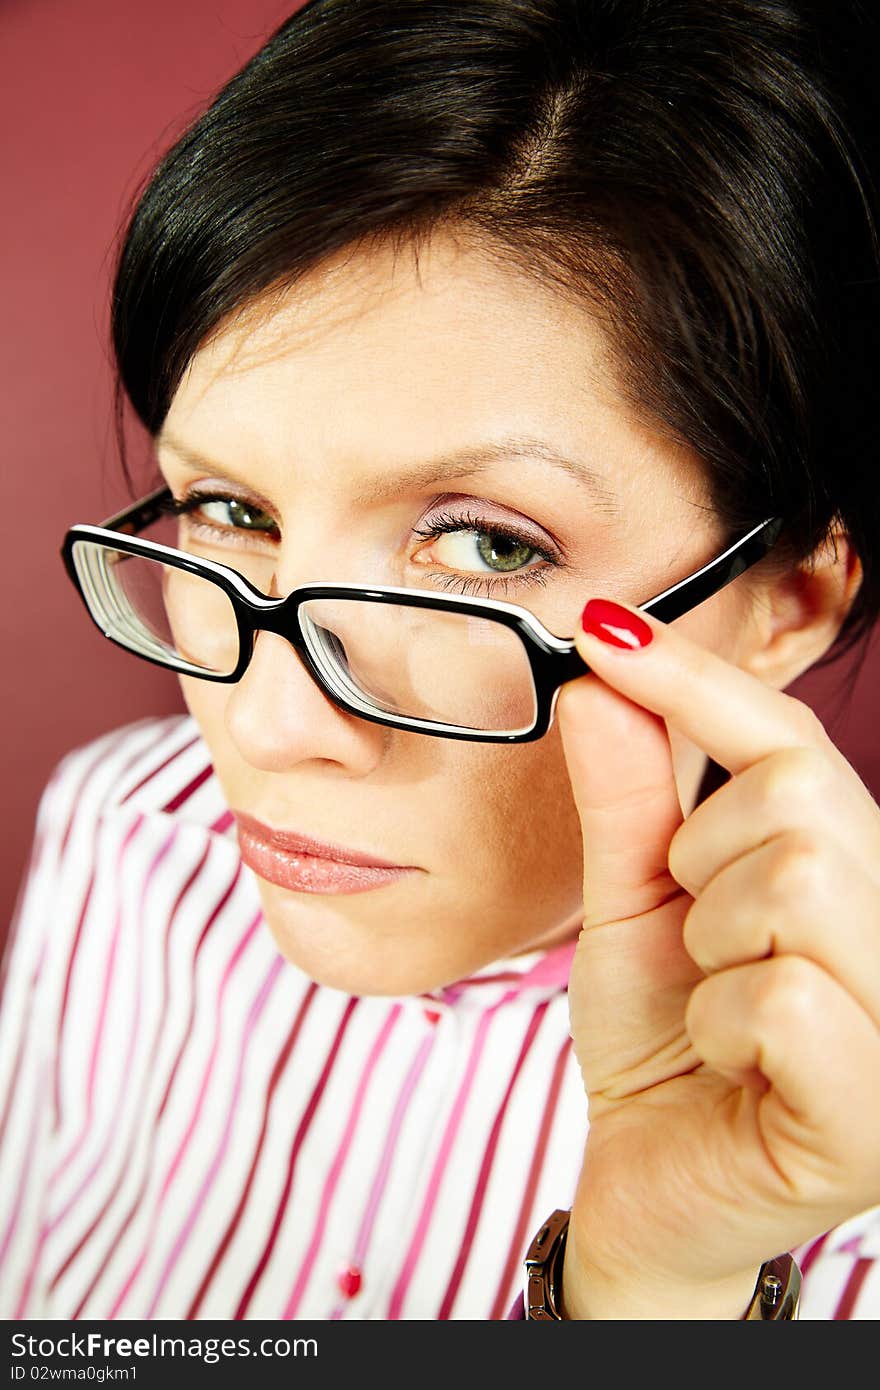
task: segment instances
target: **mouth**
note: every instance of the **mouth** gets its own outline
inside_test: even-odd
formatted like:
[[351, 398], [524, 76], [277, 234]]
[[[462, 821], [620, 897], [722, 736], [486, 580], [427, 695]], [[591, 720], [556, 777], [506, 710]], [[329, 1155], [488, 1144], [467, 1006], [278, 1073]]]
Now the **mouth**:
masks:
[[306, 893], [331, 894], [358, 892], [387, 885], [416, 870], [414, 866], [398, 865], [359, 850], [319, 840], [301, 833], [272, 827], [243, 812], [233, 809], [242, 859], [259, 876], [283, 888]]

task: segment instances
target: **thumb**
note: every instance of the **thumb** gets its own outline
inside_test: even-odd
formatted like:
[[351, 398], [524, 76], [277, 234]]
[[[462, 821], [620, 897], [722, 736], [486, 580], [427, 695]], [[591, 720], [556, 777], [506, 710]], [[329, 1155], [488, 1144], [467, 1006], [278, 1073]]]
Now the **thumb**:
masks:
[[668, 871], [669, 844], [683, 817], [666, 723], [660, 716], [631, 701], [592, 672], [564, 685], [556, 704], [560, 732], [582, 830], [584, 873], [584, 917], [569, 980], [571, 1033], [594, 1118], [604, 1109], [689, 1068], [693, 1063], [684, 1028], [685, 1005], [699, 973], [684, 947], [681, 927], [691, 899]]
[[676, 783], [668, 731], [663, 718], [634, 703], [592, 673], [565, 684], [558, 698], [556, 715], [582, 831], [584, 864], [584, 926], [640, 916], [681, 890], [668, 871], [669, 842], [684, 819]]

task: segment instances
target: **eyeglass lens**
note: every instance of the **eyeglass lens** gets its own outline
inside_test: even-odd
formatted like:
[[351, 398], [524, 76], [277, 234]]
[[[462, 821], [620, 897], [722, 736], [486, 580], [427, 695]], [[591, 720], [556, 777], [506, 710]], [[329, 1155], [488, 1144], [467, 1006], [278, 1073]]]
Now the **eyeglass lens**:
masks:
[[[299, 608], [300, 627], [311, 659], [328, 686], [354, 709], [485, 732], [517, 733], [531, 729], [536, 716], [536, 696], [531, 669], [523, 644], [513, 630], [490, 619], [413, 605], [335, 598], [307, 599]], [[238, 628], [231, 600], [217, 584], [180, 568], [87, 541], [77, 541], [73, 555], [92, 611], [106, 632], [139, 654], [199, 671], [229, 676], [240, 658]]]

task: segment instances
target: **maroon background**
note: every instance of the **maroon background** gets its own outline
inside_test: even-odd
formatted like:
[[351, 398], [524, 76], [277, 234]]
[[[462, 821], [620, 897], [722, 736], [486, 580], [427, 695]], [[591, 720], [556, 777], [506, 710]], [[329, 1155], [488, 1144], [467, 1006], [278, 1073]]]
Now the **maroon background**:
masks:
[[[4, 0], [0, 12], [3, 239], [2, 300], [5, 328], [0, 345], [0, 400], [3, 404], [2, 583], [4, 777], [2, 781], [4, 835], [0, 844], [0, 944], [1, 948], [30, 842], [38, 795], [53, 766], [65, 751], [130, 719], [182, 709], [174, 677], [144, 663], [126, 659], [91, 626], [64, 574], [57, 552], [66, 526], [74, 521], [98, 521], [128, 500], [116, 461], [111, 429], [111, 374], [107, 342], [109, 278], [117, 229], [139, 180], [220, 85], [254, 52], [277, 23], [296, 8], [296, 0], [168, 0], [133, 5], [106, 0]], [[848, 685], [846, 666], [807, 676], [792, 690], [814, 706], [876, 796], [880, 787], [880, 754], [874, 734], [880, 641], [875, 640], [868, 662], [839, 714], [833, 692]]]

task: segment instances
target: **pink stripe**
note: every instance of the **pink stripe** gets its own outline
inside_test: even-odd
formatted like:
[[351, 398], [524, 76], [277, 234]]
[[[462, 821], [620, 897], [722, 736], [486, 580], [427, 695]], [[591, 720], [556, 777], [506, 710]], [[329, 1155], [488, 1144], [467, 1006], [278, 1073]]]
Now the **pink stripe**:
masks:
[[[0, 1268], [1, 1268], [14, 1233], [22, 1207], [27, 1180], [38, 1170], [35, 1161], [35, 1150], [39, 1128], [39, 1122], [42, 1109], [43, 1089], [37, 1085], [34, 1094], [33, 1112], [25, 1152], [25, 1159], [21, 1166], [19, 1183], [11, 1207], [9, 1219], [0, 1246]], [[27, 1297], [33, 1272], [31, 1266], [19, 1303], [23, 1304]], [[23, 1315], [17, 1311], [14, 1317], [19, 1318]]]
[[171, 798], [162, 809], [167, 813], [171, 814], [178, 810], [213, 774], [213, 766], [209, 763], [182, 789]]
[[453, 999], [459, 997], [465, 986], [469, 989], [482, 985], [518, 982], [524, 978], [524, 972], [512, 969], [478, 976], [463, 977], [455, 982], [455, 984], [421, 992], [418, 997], [428, 1004], [435, 1002], [449, 1002]]
[[[411, 1096], [421, 1076], [437, 1035], [433, 1028], [421, 1043], [402, 1087], [392, 1115], [379, 1165], [356, 1239], [351, 1263], [360, 1268], [364, 1267], [377, 1211], [386, 1186], [399, 1133]], [[338, 1304], [331, 1314], [333, 1321], [341, 1318], [345, 1304]]]
[[59, 1012], [55, 1051], [55, 1065], [53, 1071], [53, 1129], [56, 1133], [61, 1127], [61, 1071], [60, 1060], [74, 965], [78, 951], [85, 921], [88, 914], [95, 881], [96, 871], [93, 863], [82, 901], [72, 944], [68, 957], [61, 1006]]
[[[27, 865], [18, 885], [15, 902], [0, 952], [0, 1006], [2, 1006], [13, 948], [20, 927], [21, 917], [28, 888], [45, 868], [43, 861], [45, 851], [49, 842], [48, 827], [44, 824], [36, 829]], [[35, 983], [39, 973], [38, 969], [32, 978], [31, 984]]]
[[[67, 819], [56, 857], [56, 867], [60, 866], [77, 812], [81, 807], [83, 795], [93, 775], [106, 759], [112, 755], [129, 734], [127, 730], [120, 732], [105, 745], [94, 751], [81, 774], [71, 798]], [[73, 956], [76, 951], [83, 920], [91, 894], [94, 877], [92, 873], [87, 886], [77, 927], [66, 979], [58, 1031], [59, 1046], [67, 1002]], [[55, 783], [63, 775], [60, 763], [46, 785], [45, 795], [49, 794]], [[54, 1089], [54, 1111], [56, 1128], [59, 1120], [59, 1105], [56, 1073]], [[5, 957], [4, 974], [7, 968], [12, 941], [10, 937]], [[13, 931], [17, 932], [21, 919], [16, 915]], [[43, 864], [41, 852], [40, 871], [48, 867]], [[131, 766], [132, 758], [123, 768]]]
[[[546, 1150], [553, 1127], [566, 1067], [571, 1053], [571, 1039], [569, 1035], [559, 1050], [547, 1094], [543, 1113], [537, 1128], [537, 1135], [525, 1188], [520, 1201], [517, 1222], [512, 1232], [506, 1261], [489, 1315], [490, 1321], [504, 1318], [504, 1309], [510, 1301], [510, 1287], [515, 1277], [517, 1266], [521, 1266], [531, 1234], [528, 1225], [540, 1176], [543, 1170]], [[513, 1316], [522, 1316], [518, 1310]], [[521, 1308], [522, 1297], [520, 1293], [519, 1300]]]
[[[75, 819], [81, 807], [82, 799], [92, 775], [107, 761], [113, 756], [116, 751], [125, 741], [131, 731], [127, 729], [117, 732], [107, 743], [95, 750], [80, 779], [79, 785], [71, 800], [69, 813], [59, 847], [59, 862], [64, 856]], [[140, 753], [131, 757], [123, 766], [122, 775], [130, 768], [140, 755]]]
[[304, 1111], [291, 1147], [287, 1172], [268, 1237], [255, 1267], [252, 1272], [233, 1316], [233, 1320], [244, 1319], [253, 1296], [270, 1258], [279, 1234], [284, 1217], [289, 1208], [289, 1199], [299, 1152], [305, 1140], [326, 1087], [345, 1034], [359, 1001], [359, 997], [350, 997], [347, 1003], [320, 1076], [312, 1091]]
[[200, 1308], [246, 1212], [256, 1174], [259, 1168], [277, 1086], [284, 1075], [290, 1058], [294, 1051], [300, 1034], [318, 991], [317, 983], [310, 981], [282, 1046], [275, 1059], [267, 1085], [262, 1091], [262, 1116], [258, 1132], [251, 1148], [250, 1166], [223, 1234], [216, 1246], [189, 1307], [183, 1315], [185, 1320], [196, 1320]]
[[40, 977], [47, 952], [48, 943], [45, 939], [41, 946], [38, 960], [31, 978], [31, 987], [19, 1034], [16, 1059], [10, 1073], [11, 1081], [0, 1120], [0, 1148], [1, 1150], [14, 1099], [17, 1093], [17, 1083], [20, 1076], [25, 1048], [29, 1038], [29, 1027], [34, 998], [34, 988]]
[[[157, 1022], [144, 1072], [145, 1076], [151, 1076], [163, 1032], [166, 1016], [169, 982], [168, 950], [172, 931], [181, 905], [190, 889], [201, 873], [210, 851], [210, 842], [203, 849], [198, 862], [190, 872], [178, 894], [165, 927], [162, 951], [162, 991], [157, 1013]], [[48, 1292], [52, 1293], [67, 1270], [107, 1216], [125, 1177], [130, 1171], [130, 1163], [138, 1132], [138, 1117], [130, 1128], [127, 1147], [118, 1167], [116, 1178], [101, 1207], [88, 1226], [51, 1277], [47, 1285]]]
[[[77, 1320], [91, 1298], [114, 1251], [119, 1245], [137, 1213], [148, 1185], [161, 1124], [182, 1061], [190, 1042], [196, 1009], [196, 993], [194, 988], [189, 991], [189, 1005], [187, 1021], [172, 1064], [166, 1078], [162, 1098], [152, 1123], [149, 1152], [146, 1156], [140, 1185], [124, 1216], [106, 1244], [103, 1257], [93, 1263], [94, 1272], [76, 1308], [71, 1315], [71, 1320]], [[197, 940], [187, 974], [187, 980], [194, 981], [200, 954], [218, 919], [233, 895], [242, 873], [242, 864], [239, 860], [230, 880], [211, 909]], [[167, 949], [171, 927], [166, 928], [166, 946], [163, 961], [163, 1000], [167, 999], [169, 963]], [[207, 865], [207, 876], [211, 873], [210, 843], [195, 872], [200, 874], [203, 865]]]
[[402, 1009], [402, 1005], [397, 1004], [389, 1013], [368, 1055], [347, 1120], [340, 1144], [335, 1155], [323, 1188], [318, 1216], [307, 1252], [302, 1262], [297, 1280], [282, 1316], [286, 1320], [294, 1320], [322, 1240], [335, 1190], [346, 1158], [348, 1154], [372, 1074]]
[[798, 1252], [797, 1261], [802, 1274], [806, 1273], [818, 1256], [829, 1239], [831, 1232], [827, 1231], [808, 1245], [802, 1254]]
[[[115, 964], [121, 925], [122, 911], [120, 906], [116, 913], [103, 981], [97, 1021], [92, 1046], [87, 1079], [87, 1099], [86, 1116], [76, 1139], [66, 1155], [50, 1175], [49, 1182], [50, 1187], [54, 1186], [78, 1153], [87, 1137], [93, 1116], [95, 1081], [111, 985], [115, 969]], [[144, 816], [140, 812], [123, 838], [116, 857], [115, 877], [118, 881], [122, 873], [122, 865], [128, 849], [143, 824]]]
[[251, 1006], [245, 1021], [238, 1053], [236, 1070], [229, 1107], [223, 1131], [213, 1158], [190, 1211], [173, 1245], [163, 1268], [149, 1307], [143, 1316], [148, 1319], [155, 1317], [155, 1309], [179, 1256], [207, 1198], [227, 1151], [240, 1096], [245, 1062], [254, 1028], [262, 1012], [285, 962], [280, 954], [273, 963]]
[[[118, 804], [123, 805], [136, 795], [139, 791], [157, 777], [180, 756], [191, 748], [199, 741], [200, 735], [196, 734], [166, 757], [160, 764], [150, 770], [132, 787], [121, 797]], [[162, 735], [163, 739], [168, 736], [168, 729], [163, 729]]]
[[[50, 1176], [48, 1186], [51, 1189], [86, 1137], [94, 1109], [96, 1063], [106, 1016], [106, 1009], [117, 950], [117, 942], [121, 927], [122, 907], [117, 912], [111, 944], [88, 1081], [87, 1116], [84, 1127], [73, 1149], [55, 1172]], [[74, 1208], [100, 1168], [114, 1135], [112, 1129], [107, 1135], [95, 1160], [75, 1191], [52, 1221], [44, 1223], [40, 1231], [26, 1286], [28, 1291], [48, 1237]], [[138, 1033], [141, 1001], [140, 992], [136, 990], [134, 1013], [125, 1063], [122, 1069], [114, 1114], [119, 1107], [129, 1078], [131, 1060]], [[146, 901], [150, 886], [156, 871], [169, 852], [179, 830], [175, 827], [155, 855], [144, 877], [142, 900]], [[128, 845], [143, 822], [143, 815], [139, 815], [123, 841], [117, 859], [117, 874]], [[139, 979], [143, 940], [143, 928], [138, 934], [138, 966], [135, 980]]]
[[[95, 879], [95, 867], [93, 862], [68, 960], [61, 1007], [58, 1020], [56, 1050], [57, 1056], [61, 1056], [72, 974], [77, 953]], [[60, 1091], [60, 1067], [56, 1064], [53, 1085], [54, 1129], [59, 1130], [61, 1122]], [[63, 851], [77, 811], [81, 808], [83, 794], [87, 784], [84, 780], [74, 802], [64, 839]], [[128, 771], [144, 754], [145, 750], [141, 750], [125, 761], [122, 768], [116, 774], [117, 778], [124, 777]], [[124, 730], [111, 746], [111, 752], [130, 735], [130, 730]], [[167, 736], [164, 728], [158, 736], [145, 752], [150, 752]], [[101, 766], [105, 755], [110, 756], [105, 749], [101, 759], [90, 768], [91, 773]], [[94, 857], [94, 845], [95, 831], [93, 826], [90, 852]]]
[[390, 1172], [394, 1149], [410, 1098], [421, 1076], [437, 1035], [436, 1029], [432, 1029], [420, 1045], [410, 1070], [406, 1077], [393, 1113], [379, 1166], [356, 1240], [353, 1257], [353, 1261], [360, 1267], [365, 1263], [371, 1234], [381, 1198]]
[[451, 1151], [457, 1136], [463, 1112], [472, 1086], [491, 1022], [497, 1010], [517, 996], [518, 990], [510, 990], [484, 1013], [479, 1023], [465, 1073], [445, 1129], [444, 1136], [437, 1154], [426, 1194], [415, 1231], [399, 1277], [396, 1283], [389, 1303], [388, 1320], [399, 1319], [405, 1296], [414, 1273], [428, 1232], [437, 1197]]
[[[165, 1198], [182, 1161], [199, 1118], [213, 1070], [219, 1048], [221, 1012], [226, 990], [232, 975], [262, 919], [262, 914], [260, 910], [254, 917], [236, 947], [223, 973], [216, 1003], [214, 1034], [208, 1063], [201, 1082], [191, 1118], [180, 1145], [164, 1179], [153, 1209], [153, 1227], [164, 1202]], [[116, 1318], [146, 1258], [149, 1243], [146, 1241], [107, 1316], [110, 1321]]]
[[521, 978], [522, 986], [539, 986], [543, 988], [554, 986], [561, 990], [567, 986], [577, 943], [577, 938], [567, 940], [548, 950], [539, 958]]
[[833, 1320], [843, 1320], [852, 1318], [864, 1283], [868, 1275], [876, 1266], [876, 1262], [872, 1259], [860, 1257], [855, 1260], [842, 1294], [832, 1316]]
[[[474, 986], [517, 981], [521, 989], [536, 986], [544, 988], [555, 985], [561, 989], [567, 985], [577, 943], [576, 938], [567, 940], [545, 951], [526, 972], [510, 970], [483, 975], [464, 977], [452, 987], [456, 997], [460, 994], [462, 986]], [[450, 997], [450, 991], [442, 989], [435, 992], [427, 991], [422, 995], [425, 999]]]
[[[117, 1114], [122, 1107], [125, 1093], [130, 1081], [131, 1065], [139, 1031], [142, 998], [139, 986], [143, 951], [144, 925], [142, 920], [140, 930], [137, 935], [137, 965], [135, 971], [136, 986], [133, 1013], [125, 1061], [121, 1072], [113, 1114]], [[79, 1201], [100, 1168], [115, 1135], [111, 1126], [96, 1158], [80, 1183], [68, 1200], [44, 1229], [41, 1241], [55, 1230]], [[159, 867], [168, 855], [179, 832], [179, 827], [175, 827], [155, 855], [144, 877], [141, 899], [141, 907], [146, 903], [152, 882]], [[90, 1077], [88, 1111], [91, 1116], [93, 1106], [95, 1073], [93, 1068]], [[116, 955], [115, 937], [111, 949], [111, 955]], [[119, 927], [121, 912], [117, 916], [117, 932]], [[56, 1174], [50, 1180], [51, 1187], [56, 1180]]]
[[504, 1094], [496, 1112], [482, 1159], [460, 1249], [437, 1316], [439, 1320], [448, 1320], [463, 1277], [468, 1257], [476, 1232], [494, 1159], [501, 1128], [515, 1084], [550, 1002], [545, 1000], [535, 1008], [530, 1020]]
[[225, 834], [233, 824], [234, 818], [230, 810], [225, 810], [210, 827], [211, 831], [218, 834]]

